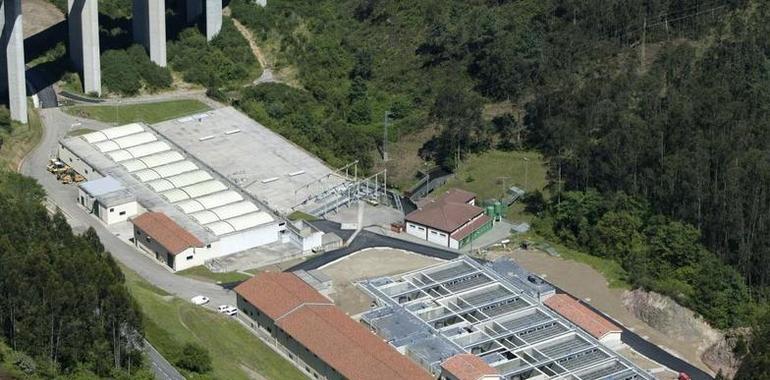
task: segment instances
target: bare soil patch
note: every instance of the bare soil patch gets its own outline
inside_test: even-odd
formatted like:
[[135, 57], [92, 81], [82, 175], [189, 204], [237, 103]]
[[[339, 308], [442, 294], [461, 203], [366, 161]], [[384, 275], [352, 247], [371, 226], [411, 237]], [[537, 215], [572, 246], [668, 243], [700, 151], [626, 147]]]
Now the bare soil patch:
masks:
[[332, 278], [334, 292], [331, 296], [337, 306], [350, 315], [356, 315], [369, 309], [372, 299], [358, 289], [354, 283], [360, 280], [376, 277], [394, 275], [418, 269], [443, 262], [442, 261], [413, 253], [394, 249], [368, 249], [354, 254], [325, 267], [321, 271]]
[[64, 14], [55, 6], [46, 0], [22, 0], [23, 24], [23, 32], [25, 38], [32, 36], [64, 20]]

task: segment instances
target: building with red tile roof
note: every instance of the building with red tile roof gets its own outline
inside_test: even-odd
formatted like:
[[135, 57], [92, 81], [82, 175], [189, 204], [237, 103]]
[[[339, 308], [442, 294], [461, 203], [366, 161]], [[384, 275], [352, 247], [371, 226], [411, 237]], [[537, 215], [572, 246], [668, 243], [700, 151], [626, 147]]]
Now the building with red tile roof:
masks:
[[311, 377], [330, 379], [371, 380], [387, 379], [400, 380], [432, 380], [431, 375], [359, 323], [350, 318], [330, 301], [293, 273], [261, 273], [236, 287], [237, 304], [243, 318], [264, 338], [272, 342]]
[[566, 294], [556, 294], [546, 299], [544, 304], [597, 339], [601, 342], [611, 346], [620, 343], [621, 328], [611, 321], [581, 303], [576, 299]]
[[501, 378], [498, 371], [479, 357], [475, 355], [467, 353], [463, 353], [452, 356], [441, 364], [442, 372], [441, 376], [447, 380], [498, 380]]
[[406, 216], [406, 232], [431, 242], [452, 248], [458, 249], [469, 243], [485, 232], [492, 228], [493, 219], [486, 215], [482, 208], [475, 206], [476, 195], [460, 189], [451, 189], [436, 198], [419, 202], [419, 208]]
[[[202, 242], [163, 213], [159, 212], [147, 212], [132, 219], [134, 231], [134, 242], [136, 246], [153, 255], [157, 259], [175, 270], [185, 269], [184, 261], [192, 260], [198, 249], [206, 250]], [[183, 259], [178, 259], [177, 256]]]

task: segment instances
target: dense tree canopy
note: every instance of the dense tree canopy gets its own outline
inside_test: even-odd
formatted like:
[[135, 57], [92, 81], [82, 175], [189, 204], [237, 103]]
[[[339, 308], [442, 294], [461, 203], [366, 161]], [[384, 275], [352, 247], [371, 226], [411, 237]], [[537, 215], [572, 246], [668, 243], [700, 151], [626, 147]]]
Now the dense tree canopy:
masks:
[[0, 256], [0, 337], [10, 348], [28, 356], [20, 363], [24, 368], [50, 376], [83, 370], [105, 377], [122, 373], [132, 364], [135, 370], [142, 364], [142, 328], [140, 312], [127, 291], [121, 271], [108, 252], [104, 251], [94, 231], [90, 230], [81, 237], [73, 234], [64, 216], [60, 213], [51, 218], [42, 204], [44, 192], [33, 180], [16, 174], [0, 172]]

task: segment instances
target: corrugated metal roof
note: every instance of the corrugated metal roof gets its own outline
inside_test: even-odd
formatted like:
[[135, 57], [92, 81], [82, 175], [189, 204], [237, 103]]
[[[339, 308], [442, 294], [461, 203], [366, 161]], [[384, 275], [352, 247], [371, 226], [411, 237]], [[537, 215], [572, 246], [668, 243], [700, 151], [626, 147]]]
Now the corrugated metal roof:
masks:
[[200, 224], [204, 225], [219, 221], [220, 219], [215, 213], [209, 210], [205, 210], [203, 211], [197, 212], [191, 215], [190, 216]]
[[228, 234], [236, 231], [234, 227], [228, 223], [223, 221], [218, 221], [213, 223], [205, 225], [205, 227], [212, 231], [216, 236], [220, 236]]
[[[170, 164], [162, 165], [157, 167], [151, 168], [162, 178], [166, 178], [176, 176], [185, 173], [193, 171], [198, 170], [198, 166], [192, 162], [187, 160], [182, 161], [178, 161]], [[175, 187], [179, 187], [178, 185]]]
[[106, 176], [101, 178], [85, 182], [80, 184], [80, 188], [93, 197], [121, 190], [125, 187], [117, 180], [110, 176]]

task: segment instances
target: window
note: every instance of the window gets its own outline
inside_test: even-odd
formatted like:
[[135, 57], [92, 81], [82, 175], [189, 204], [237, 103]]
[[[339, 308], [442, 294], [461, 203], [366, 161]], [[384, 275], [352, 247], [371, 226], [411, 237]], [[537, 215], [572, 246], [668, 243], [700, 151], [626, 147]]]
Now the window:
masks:
[[84, 169], [85, 174], [88, 174], [88, 169]]
[[209, 244], [205, 247], [207, 248], [211, 248], [211, 244]]
[[418, 228], [420, 231], [424, 231], [426, 229], [422, 227], [418, 227]]
[[114, 212], [115, 209], [114, 208], [110, 208], [109, 212]]
[[121, 215], [126, 215], [126, 211], [121, 211], [120, 210], [119, 215], [123, 216]]
[[191, 256], [187, 256], [186, 258], [188, 261], [193, 259], [193, 255], [189, 255]]
[[435, 235], [439, 234], [435, 231], [433, 230], [429, 231], [431, 232], [431, 234]]

